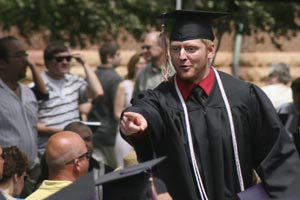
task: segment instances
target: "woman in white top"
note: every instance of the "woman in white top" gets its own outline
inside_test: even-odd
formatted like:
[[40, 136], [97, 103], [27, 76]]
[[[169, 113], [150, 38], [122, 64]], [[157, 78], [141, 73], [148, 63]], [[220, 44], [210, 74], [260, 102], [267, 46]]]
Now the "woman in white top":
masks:
[[[125, 108], [131, 105], [130, 102], [132, 97], [135, 81], [136, 75], [139, 70], [146, 65], [146, 62], [144, 58], [141, 53], [135, 53], [130, 59], [127, 66], [127, 74], [125, 78], [119, 85], [117, 90], [116, 95], [114, 106], [115, 117], [118, 121], [122, 112]], [[117, 158], [117, 162], [118, 166], [122, 166], [123, 164], [123, 157], [129, 152], [133, 150], [133, 147], [126, 142], [120, 135], [119, 131], [116, 138], [115, 149]]]

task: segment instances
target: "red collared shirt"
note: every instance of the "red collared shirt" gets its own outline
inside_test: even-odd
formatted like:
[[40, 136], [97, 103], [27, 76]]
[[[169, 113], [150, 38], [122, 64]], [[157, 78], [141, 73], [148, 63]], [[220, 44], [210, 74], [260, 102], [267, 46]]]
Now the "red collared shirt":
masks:
[[[213, 86], [215, 78], [215, 74], [213, 69], [211, 66], [209, 74], [201, 81], [197, 84], [206, 92], [207, 96], [209, 96]], [[185, 81], [177, 77], [176, 76], [176, 81], [178, 85], [178, 87], [184, 99], [186, 100], [190, 94], [195, 85], [196, 84], [186, 81]], [[142, 138], [146, 135], [145, 132], [137, 132], [139, 133], [135, 133], [132, 135], [130, 137], [138, 139], [138, 138]]]
[[[213, 86], [215, 78], [215, 74], [212, 67], [211, 66], [209, 73], [203, 80], [198, 83], [199, 87], [200, 87], [203, 89], [207, 96], [209, 96]], [[184, 99], [187, 100], [187, 99], [195, 85], [195, 84], [188, 81], [185, 81], [181, 79], [178, 77], [176, 77], [176, 81], [178, 85], [178, 87]]]

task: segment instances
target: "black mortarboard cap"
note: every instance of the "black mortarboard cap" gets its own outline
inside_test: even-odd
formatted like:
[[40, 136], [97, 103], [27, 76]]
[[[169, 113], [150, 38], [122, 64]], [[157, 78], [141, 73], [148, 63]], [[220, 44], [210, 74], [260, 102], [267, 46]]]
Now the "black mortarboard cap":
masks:
[[177, 10], [162, 14], [157, 18], [166, 19], [174, 19], [173, 26], [171, 27], [170, 40], [173, 41], [182, 41], [196, 39], [208, 39], [212, 41], [214, 40], [214, 35], [211, 24], [213, 19], [219, 18], [223, 16], [227, 15], [227, 13], [223, 12], [203, 11], [189, 10]]
[[87, 175], [83, 176], [78, 179], [73, 183], [66, 187], [60, 190], [47, 198], [45, 199], [50, 200], [71, 199], [90, 200], [96, 199], [95, 198], [95, 183], [94, 179], [93, 172], [89, 172]]
[[[149, 178], [152, 172], [152, 168], [158, 164], [167, 157], [162, 157], [149, 161], [145, 162], [116, 171], [106, 174], [96, 181], [96, 185], [103, 185], [104, 191], [104, 200], [106, 196], [106, 198], [112, 200], [120, 200], [120, 199], [124, 200], [128, 199], [129, 200], [139, 200], [148, 198], [150, 194], [150, 185]], [[154, 177], [154, 183], [156, 190], [158, 194], [162, 193], [167, 192], [166, 186], [164, 184], [160, 179]]]

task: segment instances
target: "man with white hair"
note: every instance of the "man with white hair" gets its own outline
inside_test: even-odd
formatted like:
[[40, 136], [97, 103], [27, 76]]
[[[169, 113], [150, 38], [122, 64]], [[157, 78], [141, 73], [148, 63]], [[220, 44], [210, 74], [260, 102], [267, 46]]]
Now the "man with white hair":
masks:
[[262, 87], [262, 89], [266, 94], [269, 98], [273, 104], [275, 108], [277, 108], [281, 105], [285, 103], [292, 102], [292, 93], [291, 88], [287, 85], [290, 83], [291, 79], [290, 71], [289, 66], [287, 63], [281, 62], [277, 62], [279, 63], [274, 63], [271, 65], [271, 69], [269, 74], [268, 77], [269, 78], [267, 86]]

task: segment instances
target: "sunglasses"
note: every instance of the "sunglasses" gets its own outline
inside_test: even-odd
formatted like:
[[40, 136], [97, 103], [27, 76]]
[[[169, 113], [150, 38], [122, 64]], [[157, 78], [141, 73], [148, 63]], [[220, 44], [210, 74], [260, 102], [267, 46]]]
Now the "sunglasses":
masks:
[[87, 151], [87, 152], [69, 161], [64, 164], [67, 165], [68, 165], [72, 163], [77, 159], [80, 160], [84, 158], [85, 157], [88, 159], [90, 159], [91, 155], [91, 152]]
[[72, 58], [72, 56], [57, 56], [52, 58], [58, 63], [63, 61], [64, 59], [68, 62], [70, 62]]

